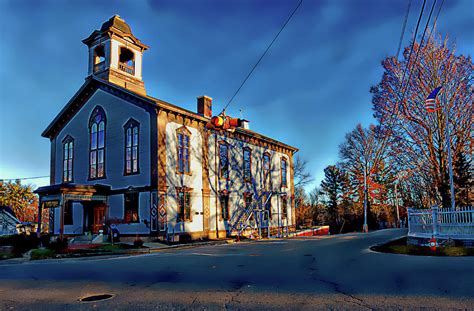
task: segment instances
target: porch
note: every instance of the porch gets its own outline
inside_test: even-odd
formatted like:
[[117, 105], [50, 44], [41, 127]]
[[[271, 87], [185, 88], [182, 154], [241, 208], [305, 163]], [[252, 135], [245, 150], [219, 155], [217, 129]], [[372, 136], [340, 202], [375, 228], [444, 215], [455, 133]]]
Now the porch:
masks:
[[[55, 234], [59, 234], [62, 239], [64, 234], [73, 235], [81, 235], [86, 233], [97, 234], [102, 229], [107, 217], [108, 202], [108, 195], [110, 191], [110, 186], [96, 184], [95, 185], [60, 184], [48, 186], [38, 188], [35, 192], [39, 195], [39, 217], [40, 221], [44, 209], [49, 209], [49, 232]], [[40, 222], [38, 225], [38, 235], [42, 232], [44, 225]], [[55, 229], [55, 225], [59, 225], [59, 230]]]

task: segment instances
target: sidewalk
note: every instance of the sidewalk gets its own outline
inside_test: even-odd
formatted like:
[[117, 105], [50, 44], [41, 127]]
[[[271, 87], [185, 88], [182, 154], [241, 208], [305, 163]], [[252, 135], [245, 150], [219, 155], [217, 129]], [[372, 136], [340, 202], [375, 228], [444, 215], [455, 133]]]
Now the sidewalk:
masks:
[[[134, 249], [116, 249], [112, 251], [106, 251], [100, 250], [94, 251], [94, 249], [99, 248], [104, 245], [111, 245], [109, 244], [73, 244], [68, 246], [68, 250], [73, 250], [76, 252], [70, 253], [57, 254], [58, 257], [32, 260], [28, 257], [12, 258], [13, 259], [0, 260], [0, 265], [5, 264], [17, 264], [49, 260], [54, 260], [69, 259], [90, 257], [103, 256], [116, 256], [135, 255], [155, 253], [157, 252], [169, 250], [191, 248], [210, 245], [232, 244], [236, 241], [232, 239], [225, 239], [223, 240], [216, 240], [169, 245], [156, 242], [144, 243], [144, 248]], [[125, 244], [133, 245], [133, 243], [121, 243]]]

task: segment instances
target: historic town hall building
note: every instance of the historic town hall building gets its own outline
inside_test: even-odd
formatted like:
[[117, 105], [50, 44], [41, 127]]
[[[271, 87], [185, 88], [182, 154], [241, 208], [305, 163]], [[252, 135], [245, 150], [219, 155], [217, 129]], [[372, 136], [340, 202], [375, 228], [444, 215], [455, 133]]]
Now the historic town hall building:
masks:
[[129, 26], [118, 16], [114, 16], [82, 42], [89, 47], [89, 61], [88, 76], [82, 86], [41, 135], [51, 140], [51, 185], [39, 188], [40, 210], [49, 212], [49, 230], [55, 234], [75, 235], [96, 234], [107, 224], [115, 226], [122, 235], [159, 236], [167, 235], [213, 238], [227, 236], [235, 212], [243, 206], [249, 206], [259, 200], [264, 211], [260, 220], [262, 227], [269, 228], [293, 227], [295, 223], [293, 171], [293, 155], [297, 149], [252, 131], [245, 127], [232, 132], [218, 132], [205, 128], [212, 115], [212, 98], [205, 96], [197, 97], [197, 112], [192, 112], [148, 95], [142, 77], [142, 53], [149, 48], [133, 35]]

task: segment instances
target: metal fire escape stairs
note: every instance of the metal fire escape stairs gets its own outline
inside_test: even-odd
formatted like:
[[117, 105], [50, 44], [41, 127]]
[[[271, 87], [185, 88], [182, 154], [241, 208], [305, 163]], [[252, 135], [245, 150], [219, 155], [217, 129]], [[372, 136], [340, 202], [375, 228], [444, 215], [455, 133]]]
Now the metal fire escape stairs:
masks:
[[[252, 202], [247, 206], [245, 204], [239, 204], [237, 208], [233, 213], [228, 223], [228, 236], [236, 236], [240, 237], [247, 228], [252, 228], [261, 238], [261, 233], [264, 223], [263, 217], [266, 212], [267, 216], [266, 219], [269, 228], [270, 220], [269, 215], [269, 211], [265, 208], [273, 195], [281, 194], [279, 192], [269, 191], [263, 191], [258, 194], [253, 196]], [[262, 197], [266, 197], [263, 203], [262, 201]]]

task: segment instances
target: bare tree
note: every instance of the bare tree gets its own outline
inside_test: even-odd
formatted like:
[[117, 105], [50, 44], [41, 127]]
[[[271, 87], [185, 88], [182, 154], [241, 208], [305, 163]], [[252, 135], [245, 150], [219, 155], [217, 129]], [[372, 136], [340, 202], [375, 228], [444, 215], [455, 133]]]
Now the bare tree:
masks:
[[[436, 39], [430, 34], [426, 42], [415, 42], [413, 54], [419, 56], [409, 59], [409, 47], [405, 50], [403, 62], [391, 56], [381, 63], [385, 70], [381, 82], [371, 89], [374, 112], [385, 134], [392, 138], [390, 146], [398, 156], [398, 162], [404, 169], [417, 175], [422, 182], [412, 186], [422, 187], [424, 192], [430, 197], [428, 204], [443, 202], [443, 206], [449, 206], [450, 200], [448, 170], [447, 144], [445, 126], [449, 126], [451, 149], [454, 163], [463, 153], [472, 154], [472, 141], [473, 115], [472, 102], [473, 96], [472, 87], [474, 67], [470, 57], [454, 55], [454, 48], [448, 46], [448, 39]], [[423, 101], [434, 88], [442, 86], [437, 102], [438, 109], [434, 112], [427, 112]], [[445, 110], [448, 114], [448, 121], [445, 117]]]

